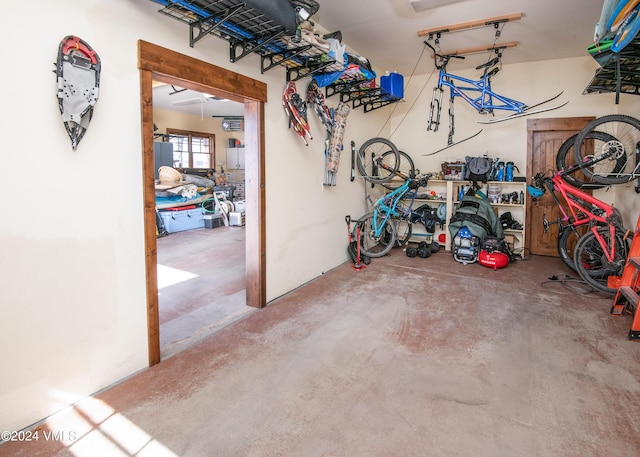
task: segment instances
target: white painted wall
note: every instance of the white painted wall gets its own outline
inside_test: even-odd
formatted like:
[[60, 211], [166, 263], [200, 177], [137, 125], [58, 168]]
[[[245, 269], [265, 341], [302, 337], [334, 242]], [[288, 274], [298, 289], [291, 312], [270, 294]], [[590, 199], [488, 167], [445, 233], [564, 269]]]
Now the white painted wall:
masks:
[[[20, 41], [19, 47], [9, 37], [1, 42], [4, 54], [11, 57], [11, 65], [0, 75], [5, 115], [2, 122], [6, 175], [0, 187], [10, 205], [0, 225], [0, 302], [4, 308], [0, 326], [0, 347], [4, 348], [3, 375], [0, 379], [0, 430], [18, 430], [147, 366], [147, 334], [143, 238], [141, 146], [137, 40], [146, 40], [268, 83], [269, 101], [266, 105], [267, 293], [269, 301], [347, 260], [344, 215], [364, 213], [362, 185], [349, 182], [348, 154], [341, 167], [336, 188], [322, 188], [324, 136], [316, 119], [310, 120], [316, 137], [307, 148], [288, 127], [280, 99], [286, 76], [280, 67], [261, 75], [258, 57], [252, 55], [235, 64], [229, 63], [227, 42], [209, 36], [192, 48], [188, 45], [188, 26], [157, 13], [159, 5], [147, 0], [87, 0], [83, 2], [37, 0], [8, 6], [1, 18], [4, 35]], [[58, 110], [54, 67], [59, 41], [72, 33], [86, 40], [98, 53], [102, 61], [100, 96], [91, 124], [77, 151], [72, 150]], [[362, 142], [385, 122], [380, 111], [365, 115], [359, 110], [349, 118], [345, 140]], [[29, 19], [28, 31], [17, 18]], [[299, 89], [305, 90], [307, 81], [300, 82]]]
[[[141, 148], [137, 39], [145, 40], [268, 83], [268, 102], [266, 107], [267, 297], [270, 301], [345, 261], [347, 237], [344, 215], [361, 216], [365, 210], [365, 192], [371, 189], [360, 180], [349, 182], [349, 141], [359, 145], [372, 136], [389, 136], [388, 117], [392, 114], [393, 139], [399, 147], [412, 155], [422, 170], [436, 169], [441, 160], [487, 151], [520, 164], [526, 152], [525, 120], [487, 128], [478, 140], [430, 159], [420, 157], [445, 143], [445, 136], [424, 131], [432, 81], [417, 76], [406, 90], [406, 103], [364, 114], [360, 108], [349, 115], [345, 137], [346, 148], [335, 187], [323, 187], [324, 135], [319, 122], [310, 114], [314, 138], [308, 147], [289, 129], [280, 101], [285, 79], [282, 68], [260, 74], [258, 57], [250, 56], [235, 64], [229, 63], [227, 43], [212, 36], [189, 48], [187, 26], [157, 13], [159, 6], [148, 0], [86, 0], [82, 2], [35, 0], [28, 3], [14, 2], [5, 7], [1, 22], [5, 38], [0, 46], [10, 62], [0, 76], [3, 93], [5, 166], [0, 188], [7, 202], [0, 226], [0, 302], [4, 310], [0, 325], [0, 346], [3, 350], [3, 375], [0, 379], [0, 430], [18, 430], [147, 366], [147, 348], [143, 234]], [[53, 66], [59, 41], [68, 34], [79, 35], [95, 48], [103, 61], [100, 96], [90, 128], [76, 151], [72, 150], [58, 111]], [[494, 84], [516, 98], [535, 101], [563, 89], [571, 104], [553, 116], [596, 115], [613, 112], [612, 95], [580, 97], [595, 68], [589, 58], [505, 67]], [[475, 115], [459, 103], [457, 114], [457, 138], [476, 130]], [[300, 81], [298, 89], [304, 91], [307, 81]], [[423, 85], [426, 90], [416, 99]]]
[[[490, 125], [476, 123], [480, 121], [490, 119], [490, 115], [480, 115], [460, 98], [455, 99], [455, 141], [466, 138], [482, 129], [482, 133], [473, 139], [430, 156], [424, 156], [447, 145], [448, 127], [448, 91], [444, 96], [440, 129], [436, 132], [426, 130], [433, 87], [437, 84], [437, 73], [426, 73], [412, 79], [405, 89], [406, 103], [398, 104], [392, 120], [391, 139], [399, 148], [411, 155], [419, 170], [436, 172], [441, 169], [441, 162], [463, 160], [465, 156], [481, 155], [486, 152], [505, 161], [513, 161], [524, 174], [526, 165], [527, 141], [527, 117]], [[583, 94], [598, 66], [591, 57], [508, 65], [508, 56], [511, 51], [507, 50], [503, 58], [504, 65], [500, 72], [492, 79], [493, 91], [532, 105], [563, 91], [562, 95], [547, 106], [569, 101], [568, 105], [560, 109], [531, 116], [531, 118], [586, 116], [600, 116], [619, 113], [639, 117], [638, 96], [621, 93], [620, 104], [615, 105], [615, 94]], [[595, 196], [620, 208], [624, 215], [626, 226], [634, 228], [640, 209], [640, 199], [634, 191], [632, 184], [596, 191]], [[478, 78], [482, 75], [478, 69], [451, 72], [472, 79]], [[432, 60], [425, 58], [419, 70], [431, 72]], [[506, 115], [497, 113], [496, 118]]]

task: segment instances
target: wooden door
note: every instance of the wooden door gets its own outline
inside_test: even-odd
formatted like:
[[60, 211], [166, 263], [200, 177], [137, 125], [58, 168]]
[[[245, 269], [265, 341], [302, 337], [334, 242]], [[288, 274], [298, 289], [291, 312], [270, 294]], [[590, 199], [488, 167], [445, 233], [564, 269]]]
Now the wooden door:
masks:
[[[556, 155], [563, 142], [579, 131], [593, 118], [589, 117], [570, 118], [529, 119], [527, 123], [528, 137], [527, 166], [527, 181], [530, 185], [533, 176], [539, 172], [545, 172], [548, 176], [556, 170]], [[548, 192], [540, 198], [529, 198], [525, 231], [525, 237], [531, 254], [558, 257], [557, 245], [558, 233], [558, 224], [552, 224], [548, 231], [544, 234], [543, 216], [550, 222], [557, 221], [561, 214], [556, 203]]]

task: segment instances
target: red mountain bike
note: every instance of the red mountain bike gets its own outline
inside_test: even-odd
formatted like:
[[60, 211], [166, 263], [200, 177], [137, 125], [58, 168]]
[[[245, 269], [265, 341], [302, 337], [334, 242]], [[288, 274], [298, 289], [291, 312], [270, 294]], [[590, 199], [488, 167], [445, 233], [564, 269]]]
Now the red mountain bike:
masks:
[[[595, 161], [602, 160], [596, 157], [555, 173], [550, 178], [543, 173], [536, 174], [533, 179], [533, 185], [527, 187], [529, 193], [534, 197], [541, 197], [548, 189], [557, 204], [562, 215], [556, 222], [559, 228], [558, 251], [565, 264], [578, 273], [583, 280], [594, 289], [607, 293], [614, 294], [618, 287], [609, 287], [608, 280], [610, 276], [621, 276], [628, 253], [628, 237], [629, 231], [624, 228], [621, 215], [616, 208], [567, 183], [564, 177], [586, 167], [593, 165]], [[545, 233], [552, 224], [544, 216], [543, 222]]]

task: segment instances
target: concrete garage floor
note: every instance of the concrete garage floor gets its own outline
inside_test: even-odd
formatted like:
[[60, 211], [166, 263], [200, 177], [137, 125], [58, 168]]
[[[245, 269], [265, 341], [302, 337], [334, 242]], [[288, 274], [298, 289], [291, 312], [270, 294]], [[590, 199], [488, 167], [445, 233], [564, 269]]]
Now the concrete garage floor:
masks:
[[537, 257], [494, 271], [475, 264], [463, 266], [443, 251], [427, 259], [409, 258], [397, 249], [388, 258], [375, 259], [367, 269], [355, 272], [347, 263], [217, 332], [167, 360], [51, 418], [38, 429], [76, 432], [73, 442], [6, 443], [0, 447], [0, 456], [86, 456], [105, 455], [150, 456], [472, 456], [476, 457], [585, 456], [626, 457], [640, 455], [640, 345], [627, 339], [631, 316], [610, 316], [611, 298], [593, 294], [581, 295], [548, 277], [569, 274], [558, 259]]
[[160, 331], [161, 359], [164, 359], [182, 350], [223, 327], [232, 323], [256, 309], [246, 306], [245, 243], [245, 227], [224, 227], [196, 229], [173, 233], [157, 240], [158, 286], [159, 291], [158, 300]]

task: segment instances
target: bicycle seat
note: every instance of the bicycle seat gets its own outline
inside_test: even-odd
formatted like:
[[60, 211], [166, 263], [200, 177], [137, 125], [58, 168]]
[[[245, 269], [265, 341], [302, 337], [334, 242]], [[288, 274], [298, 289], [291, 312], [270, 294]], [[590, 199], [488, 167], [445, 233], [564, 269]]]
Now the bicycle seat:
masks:
[[482, 69], [483, 68], [490, 67], [499, 63], [499, 57], [495, 57], [489, 61], [476, 67], [476, 70]]

